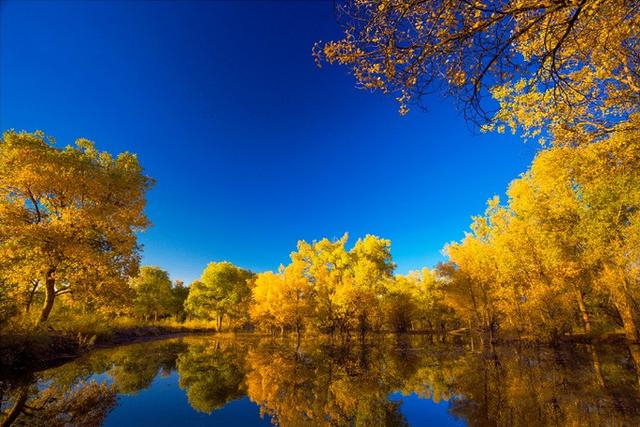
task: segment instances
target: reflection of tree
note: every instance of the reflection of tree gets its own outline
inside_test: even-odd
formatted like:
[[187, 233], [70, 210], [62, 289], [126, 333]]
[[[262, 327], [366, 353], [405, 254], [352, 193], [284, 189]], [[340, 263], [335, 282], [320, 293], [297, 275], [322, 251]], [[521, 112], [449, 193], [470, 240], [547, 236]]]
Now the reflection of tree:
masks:
[[180, 352], [184, 351], [185, 345], [182, 341], [157, 341], [114, 349], [111, 353], [111, 359], [114, 365], [108, 372], [113, 379], [119, 393], [135, 393], [149, 387], [159, 371], [164, 372], [169, 372], [175, 368], [176, 360]]
[[413, 394], [436, 401], [450, 400], [452, 415], [466, 419], [471, 426], [592, 425], [640, 425], [640, 394], [632, 360], [622, 349], [590, 346], [570, 346], [561, 350], [500, 347], [490, 353], [478, 354], [448, 344], [434, 343], [417, 345], [414, 339], [396, 342], [379, 342], [368, 346], [334, 347], [303, 344], [300, 349], [284, 344], [264, 343], [250, 350], [247, 359], [247, 391], [250, 398], [260, 406], [263, 414], [268, 414], [279, 425], [400, 425], [404, 423], [398, 403], [389, 402], [390, 392], [399, 391], [406, 395]]
[[[115, 393], [133, 393], [148, 387], [159, 372], [169, 372], [174, 369], [177, 356], [186, 346], [182, 340], [165, 340], [96, 351], [71, 363], [41, 373], [36, 377], [23, 379], [20, 384], [9, 388], [6, 382], [2, 383], [6, 389], [0, 390], [0, 401], [3, 413], [0, 419], [0, 426], [17, 425], [51, 426], [64, 425], [99, 425], [108, 412], [115, 404]], [[113, 380], [113, 385], [99, 384], [90, 380], [90, 376], [107, 372]], [[35, 386], [38, 381], [47, 387]]]
[[[548, 349], [497, 346], [493, 352], [479, 353], [448, 343], [432, 342], [422, 336], [337, 346], [325, 342], [303, 341], [299, 344], [289, 341], [229, 339], [208, 337], [153, 342], [97, 351], [72, 363], [37, 374], [18, 383], [0, 382], [0, 425], [95, 425], [100, 423], [115, 403], [115, 393], [134, 393], [149, 386], [157, 374], [178, 369], [180, 387], [185, 389], [191, 406], [198, 411], [209, 413], [246, 394], [277, 424], [284, 426], [349, 425], [354, 426], [406, 426], [399, 402], [389, 401], [390, 393], [412, 394], [435, 401], [449, 400], [451, 414], [466, 420], [470, 426], [613, 425], [640, 425], [640, 393], [633, 349], [629, 352], [619, 347], [577, 345]], [[106, 373], [113, 378], [113, 386], [91, 382], [91, 374]]]
[[115, 405], [116, 401], [114, 388], [105, 384], [79, 382], [72, 387], [59, 386], [55, 384], [40, 390], [33, 384], [23, 384], [8, 391], [9, 397], [6, 403], [9, 409], [5, 412], [0, 420], [0, 426], [4, 427], [9, 425], [38, 427], [87, 426], [100, 425], [108, 413]]
[[399, 404], [389, 401], [388, 396], [398, 379], [385, 369], [386, 359], [380, 348], [359, 346], [338, 348], [314, 346], [304, 346], [298, 350], [285, 344], [266, 343], [251, 349], [247, 357], [247, 391], [250, 399], [260, 405], [262, 414], [269, 414], [275, 422], [283, 426], [296, 425], [347, 425], [364, 426], [387, 425], [407, 425], [399, 410]]
[[180, 378], [179, 384], [181, 388], [186, 389], [188, 399], [192, 407], [200, 412], [211, 413], [215, 410], [221, 408], [230, 401], [243, 397], [245, 393], [243, 384], [244, 374], [243, 366], [244, 350], [238, 345], [223, 345], [219, 342], [193, 343], [187, 351], [181, 354], [177, 361], [177, 367]]
[[508, 348], [499, 348], [493, 353], [483, 355], [469, 354], [457, 360], [461, 370], [456, 374], [457, 381], [454, 391], [459, 397], [454, 400], [452, 410], [454, 414], [464, 418], [473, 426], [505, 425], [514, 426], [549, 425], [640, 425], [640, 394], [635, 385], [635, 376], [630, 365], [623, 360], [624, 352], [619, 348], [606, 348], [596, 349], [590, 346], [579, 346], [556, 350], [532, 350]]

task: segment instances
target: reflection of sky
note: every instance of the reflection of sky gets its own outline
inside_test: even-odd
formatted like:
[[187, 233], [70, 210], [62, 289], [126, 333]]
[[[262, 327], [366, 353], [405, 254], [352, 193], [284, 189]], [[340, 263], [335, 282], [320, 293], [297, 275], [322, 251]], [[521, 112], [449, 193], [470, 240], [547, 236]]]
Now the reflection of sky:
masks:
[[102, 383], [113, 384], [114, 380], [113, 380], [112, 376], [105, 372], [105, 373], [94, 374], [90, 377], [90, 381], [94, 381], [98, 383]]
[[[132, 395], [118, 394], [118, 406], [111, 411], [105, 420], [105, 426], [142, 426], [151, 425], [155, 427], [186, 425], [190, 426], [219, 425], [250, 426], [271, 426], [271, 420], [266, 414], [263, 420], [259, 415], [259, 408], [247, 397], [231, 402], [210, 414], [202, 413], [193, 409], [189, 403], [185, 391], [179, 388], [179, 374], [173, 370], [168, 376], [157, 375], [150, 387]], [[463, 420], [456, 419], [448, 412], [450, 403], [446, 401], [436, 403], [431, 400], [420, 398], [416, 394], [404, 395], [400, 393], [393, 393], [389, 396], [392, 401], [401, 401], [401, 411], [410, 426], [420, 426], [424, 425], [457, 427], [466, 425]], [[91, 379], [100, 382], [112, 383], [112, 378], [107, 374], [92, 375]]]
[[180, 389], [178, 382], [180, 376], [173, 370], [169, 376], [157, 375], [150, 387], [133, 395], [118, 395], [118, 406], [109, 413], [104, 425], [117, 427], [128, 426], [152, 426], [156, 427], [167, 426], [209, 426], [213, 425], [222, 426], [232, 425], [237, 426], [272, 426], [269, 416], [260, 419], [258, 407], [246, 397], [229, 403], [221, 409], [214, 411], [211, 415], [199, 412], [191, 408], [184, 390]]
[[462, 420], [454, 418], [448, 411], [450, 406], [450, 402], [444, 401], [437, 403], [431, 400], [421, 398], [414, 393], [406, 396], [398, 392], [390, 394], [390, 400], [396, 402], [401, 401], [401, 411], [410, 426], [466, 426], [466, 423]]

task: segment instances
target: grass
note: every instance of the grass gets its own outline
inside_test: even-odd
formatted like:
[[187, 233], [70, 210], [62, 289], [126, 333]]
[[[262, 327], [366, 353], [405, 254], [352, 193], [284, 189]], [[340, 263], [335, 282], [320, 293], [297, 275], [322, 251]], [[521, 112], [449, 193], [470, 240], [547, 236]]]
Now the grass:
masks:
[[0, 329], [0, 371], [12, 371], [24, 369], [38, 369], [50, 366], [77, 356], [98, 345], [104, 346], [127, 343], [142, 339], [182, 333], [190, 333], [214, 331], [214, 322], [198, 320], [182, 322], [169, 318], [156, 321], [147, 321], [126, 316], [111, 317], [98, 314], [84, 314], [71, 311], [59, 311], [53, 313], [48, 322], [36, 326], [36, 315], [24, 316], [14, 319]]

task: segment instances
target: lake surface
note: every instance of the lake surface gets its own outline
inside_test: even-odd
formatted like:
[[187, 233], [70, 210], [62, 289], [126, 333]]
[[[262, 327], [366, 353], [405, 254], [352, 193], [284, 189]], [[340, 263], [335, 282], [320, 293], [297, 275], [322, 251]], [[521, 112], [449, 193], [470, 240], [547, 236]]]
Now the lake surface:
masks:
[[568, 345], [559, 349], [504, 347], [482, 352], [474, 351], [467, 344], [443, 343], [428, 336], [380, 337], [366, 344], [337, 345], [326, 341], [304, 340], [298, 345], [293, 340], [240, 336], [215, 335], [168, 339], [94, 351], [68, 364], [23, 378], [2, 381], [0, 387], [1, 408], [6, 422], [9, 416], [15, 419], [11, 425], [48, 426], [68, 425], [143, 426], [317, 426], [518, 426], [569, 425], [602, 426], [640, 426], [640, 382], [630, 349], [623, 346]]

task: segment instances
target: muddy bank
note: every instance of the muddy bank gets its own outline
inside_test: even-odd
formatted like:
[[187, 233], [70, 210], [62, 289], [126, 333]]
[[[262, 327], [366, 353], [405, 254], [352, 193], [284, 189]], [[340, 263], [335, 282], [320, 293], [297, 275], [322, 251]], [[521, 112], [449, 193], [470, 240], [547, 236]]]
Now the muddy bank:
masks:
[[196, 334], [205, 334], [214, 333], [214, 329], [158, 326], [145, 326], [112, 331], [110, 334], [98, 336], [84, 336], [79, 334], [63, 333], [55, 331], [33, 335], [26, 334], [0, 335], [0, 377], [13, 377], [27, 371], [37, 371], [61, 365], [78, 357], [96, 348], [103, 348], [161, 338], [166, 338]]

